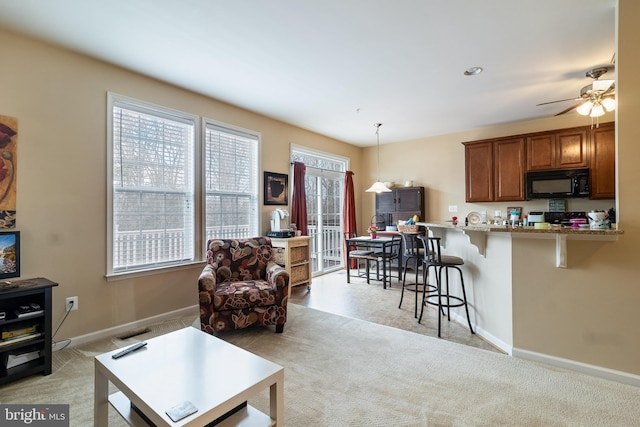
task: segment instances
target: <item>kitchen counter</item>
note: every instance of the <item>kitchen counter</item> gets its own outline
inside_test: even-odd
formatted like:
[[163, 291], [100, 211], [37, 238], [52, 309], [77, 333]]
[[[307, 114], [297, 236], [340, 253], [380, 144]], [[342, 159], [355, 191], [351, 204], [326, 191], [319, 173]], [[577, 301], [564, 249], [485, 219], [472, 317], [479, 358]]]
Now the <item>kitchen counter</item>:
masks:
[[455, 229], [463, 231], [495, 232], [524, 233], [547, 234], [561, 234], [582, 235], [605, 236], [615, 236], [625, 233], [621, 230], [615, 229], [574, 229], [567, 227], [551, 227], [547, 229], [537, 229], [532, 226], [520, 227], [516, 227], [484, 224], [480, 225], [454, 225], [450, 221], [446, 222], [418, 222], [415, 224], [429, 228], [440, 228]]
[[488, 233], [510, 233], [511, 238], [539, 238], [556, 239], [556, 267], [566, 268], [567, 250], [566, 239], [579, 240], [604, 240], [615, 241], [624, 231], [617, 229], [575, 229], [557, 226], [546, 229], [537, 229], [532, 226], [516, 227], [484, 224], [480, 225], [454, 225], [450, 222], [419, 222], [415, 224], [428, 228], [433, 235], [442, 239], [441, 243], [446, 246], [445, 231], [459, 231], [468, 236], [471, 244], [477, 247], [479, 254], [486, 257], [486, 241]]

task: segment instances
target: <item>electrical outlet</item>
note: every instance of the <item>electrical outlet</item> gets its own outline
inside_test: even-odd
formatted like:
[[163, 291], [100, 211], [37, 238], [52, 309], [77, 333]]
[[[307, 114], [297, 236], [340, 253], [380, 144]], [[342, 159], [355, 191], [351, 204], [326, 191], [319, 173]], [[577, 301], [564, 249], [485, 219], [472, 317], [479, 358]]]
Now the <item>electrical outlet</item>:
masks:
[[77, 295], [72, 297], [67, 297], [66, 300], [66, 310], [71, 311], [78, 310], [78, 299]]
[[448, 209], [450, 213], [455, 213], [459, 210], [458, 209], [457, 205], [449, 205]]

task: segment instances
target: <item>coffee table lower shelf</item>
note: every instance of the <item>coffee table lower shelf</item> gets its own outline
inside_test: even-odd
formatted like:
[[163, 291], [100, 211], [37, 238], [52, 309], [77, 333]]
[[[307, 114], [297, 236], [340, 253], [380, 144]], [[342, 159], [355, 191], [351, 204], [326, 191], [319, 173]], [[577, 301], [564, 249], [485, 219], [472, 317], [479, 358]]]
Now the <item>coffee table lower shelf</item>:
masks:
[[[257, 427], [274, 426], [276, 422], [267, 415], [248, 404], [246, 406], [227, 418], [214, 425], [217, 427], [228, 427], [240, 425], [244, 427]], [[109, 402], [112, 406], [128, 424], [134, 427], [149, 427], [149, 425], [136, 411], [132, 409], [130, 400], [121, 392], [117, 392], [109, 395]]]

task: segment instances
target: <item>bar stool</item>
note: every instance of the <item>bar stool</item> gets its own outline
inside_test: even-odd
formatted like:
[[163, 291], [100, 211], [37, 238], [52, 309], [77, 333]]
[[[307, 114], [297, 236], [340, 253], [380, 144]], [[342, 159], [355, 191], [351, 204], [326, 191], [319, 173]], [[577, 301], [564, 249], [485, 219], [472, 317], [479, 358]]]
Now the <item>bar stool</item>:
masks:
[[[457, 256], [445, 255], [441, 255], [440, 237], [435, 237], [417, 236], [422, 242], [424, 250], [423, 261], [423, 283], [426, 283], [430, 268], [434, 269], [436, 280], [436, 295], [429, 295], [426, 291], [426, 286], [423, 290], [423, 299], [420, 316], [418, 322], [421, 322], [425, 304], [430, 304], [438, 307], [438, 337], [441, 337], [441, 318], [444, 313], [444, 308], [447, 308], [447, 317], [450, 322], [450, 308], [464, 306], [470, 331], [475, 334], [471, 322], [467, 303], [466, 294], [462, 271], [459, 266], [464, 264], [463, 259]], [[449, 285], [449, 269], [454, 269], [459, 272], [461, 285], [462, 297], [450, 294]], [[446, 280], [446, 288], [443, 293], [442, 282], [443, 268]]]
[[[404, 293], [405, 289], [415, 293], [415, 298], [414, 317], [418, 317], [417, 313], [418, 299], [418, 294], [421, 288], [427, 282], [419, 283], [419, 267], [423, 265], [423, 258], [424, 250], [421, 243], [417, 237], [423, 233], [417, 232], [399, 232], [400, 236], [402, 237], [403, 249], [402, 257], [403, 267], [403, 272], [401, 296], [398, 308], [400, 309], [403, 301]], [[407, 270], [409, 265], [410, 262], [415, 270], [415, 283], [406, 283]], [[427, 284], [432, 290], [435, 290], [435, 286]]]

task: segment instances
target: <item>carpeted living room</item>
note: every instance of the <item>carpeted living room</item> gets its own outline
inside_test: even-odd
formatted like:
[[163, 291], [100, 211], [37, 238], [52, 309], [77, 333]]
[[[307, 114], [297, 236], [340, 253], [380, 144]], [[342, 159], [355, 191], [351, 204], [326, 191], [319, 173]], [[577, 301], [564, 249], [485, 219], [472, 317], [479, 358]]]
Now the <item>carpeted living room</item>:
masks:
[[[0, 1], [0, 40], [4, 60], [0, 83], [0, 237], [0, 426], [20, 425], [21, 408], [61, 407], [65, 416], [59, 426], [146, 426], [144, 412], [158, 425], [200, 426], [219, 416], [221, 427], [258, 412], [264, 426], [640, 426], [640, 322], [637, 250], [640, 240], [638, 183], [640, 85], [635, 84], [640, 63], [637, 41], [640, 4], [637, 0], [437, 1], [433, 0], [297, 2], [293, 0], [225, 2], [205, 0]], [[418, 306], [420, 294], [404, 288], [396, 272], [404, 256], [401, 243], [385, 273], [385, 239], [400, 237], [402, 224], [441, 240], [444, 256], [464, 260], [461, 275], [452, 275], [452, 292], [466, 289], [469, 306], [455, 306], [450, 320], [433, 305]], [[589, 197], [528, 199], [525, 178], [535, 169], [533, 147], [548, 146], [553, 169], [560, 169], [561, 139], [572, 142], [591, 177]], [[210, 241], [280, 239], [277, 264], [291, 272], [289, 288], [252, 283], [241, 292], [233, 292], [239, 275], [251, 283], [242, 256], [267, 264], [263, 244], [224, 258], [242, 267], [210, 280], [204, 273], [213, 263]], [[601, 229], [539, 224], [548, 214], [606, 213]], [[350, 265], [350, 239], [359, 240], [371, 281]], [[582, 115], [587, 96], [616, 102], [601, 115]], [[419, 196], [419, 219], [400, 209], [400, 191]], [[173, 406], [182, 407], [188, 393], [198, 410], [170, 424]], [[299, 264], [290, 263], [294, 242], [306, 238], [309, 252]], [[264, 276], [283, 282], [281, 269], [270, 269]], [[116, 395], [129, 413], [107, 404]], [[502, 183], [522, 193], [500, 195]], [[423, 246], [422, 266], [434, 251]], [[377, 183], [391, 191], [373, 194]], [[119, 350], [137, 349], [118, 359]]]
[[[499, 425], [538, 426], [638, 426], [640, 390], [636, 387], [511, 357], [497, 350], [454, 321], [444, 323], [443, 338], [435, 338], [436, 310], [429, 307], [421, 326], [413, 316], [413, 301], [408, 297], [399, 310], [400, 286], [396, 279], [386, 291], [377, 283], [357, 278], [347, 285], [345, 271], [340, 271], [315, 278], [310, 291], [303, 287], [294, 288], [288, 308], [287, 322], [282, 334], [275, 333], [273, 327], [254, 327], [217, 334], [221, 339], [284, 367], [285, 426], [495, 426]], [[48, 376], [34, 376], [3, 387], [0, 391], [0, 403], [55, 403], [70, 404], [70, 426], [93, 425], [94, 356], [179, 329], [192, 326], [198, 314], [195, 306], [192, 313], [151, 325], [141, 334], [125, 339], [114, 337], [55, 352], [53, 358], [53, 373]], [[249, 405], [268, 413], [270, 393], [266, 390], [249, 400]], [[109, 426], [128, 425], [114, 409], [109, 408]], [[469, 342], [463, 344], [449, 340], [465, 340]]]

